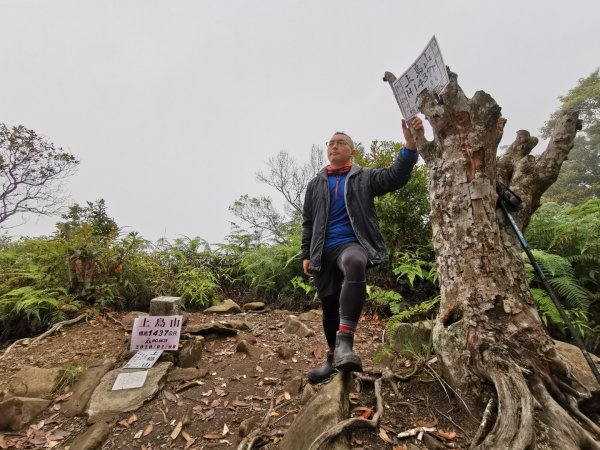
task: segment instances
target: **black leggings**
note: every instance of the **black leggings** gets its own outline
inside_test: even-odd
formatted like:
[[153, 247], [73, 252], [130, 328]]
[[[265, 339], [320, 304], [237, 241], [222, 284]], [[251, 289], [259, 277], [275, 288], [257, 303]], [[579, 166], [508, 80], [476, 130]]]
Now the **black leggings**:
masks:
[[326, 296], [321, 298], [323, 313], [323, 327], [328, 345], [332, 350], [335, 346], [336, 334], [339, 328], [340, 318], [354, 323], [358, 322], [364, 303], [366, 296], [366, 268], [368, 261], [368, 257], [366, 251], [358, 245], [352, 245], [343, 250], [337, 260], [337, 266], [344, 276], [344, 281], [340, 290], [331, 295]]

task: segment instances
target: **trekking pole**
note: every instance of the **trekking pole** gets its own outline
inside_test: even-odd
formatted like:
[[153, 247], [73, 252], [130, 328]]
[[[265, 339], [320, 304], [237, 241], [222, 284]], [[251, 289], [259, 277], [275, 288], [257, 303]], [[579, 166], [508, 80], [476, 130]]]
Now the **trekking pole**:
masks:
[[499, 203], [510, 223], [512, 228], [517, 236], [523, 249], [527, 255], [535, 271], [542, 283], [576, 343], [590, 367], [599, 385], [600, 383], [600, 373], [596, 365], [591, 358], [579, 333], [573, 325], [562, 307], [554, 291], [551, 287], [537, 261], [532, 253], [526, 240], [517, 225], [509, 210], [516, 210], [520, 205], [521, 199], [502, 183], [497, 182], [496, 189], [499, 196]]

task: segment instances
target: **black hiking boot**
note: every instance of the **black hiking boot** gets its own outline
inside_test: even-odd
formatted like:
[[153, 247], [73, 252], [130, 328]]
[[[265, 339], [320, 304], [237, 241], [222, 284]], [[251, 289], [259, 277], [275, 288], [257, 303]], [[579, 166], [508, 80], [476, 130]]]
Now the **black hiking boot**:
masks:
[[353, 351], [353, 346], [354, 334], [347, 331], [337, 331], [336, 343], [333, 360], [333, 367], [341, 372], [362, 372], [363, 370], [361, 360]]
[[337, 372], [333, 367], [333, 354], [328, 354], [325, 363], [320, 367], [309, 370], [307, 375], [308, 381], [314, 384], [320, 383], [328, 379], [332, 375]]

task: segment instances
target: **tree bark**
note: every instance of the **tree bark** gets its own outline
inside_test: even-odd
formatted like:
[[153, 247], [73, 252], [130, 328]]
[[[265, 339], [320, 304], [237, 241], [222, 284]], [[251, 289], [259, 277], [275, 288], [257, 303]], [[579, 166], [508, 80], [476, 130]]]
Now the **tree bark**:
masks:
[[420, 153], [428, 165], [430, 181], [431, 219], [441, 291], [441, 306], [434, 330], [434, 346], [447, 381], [475, 412], [482, 413], [482, 408], [492, 396], [497, 398], [497, 408], [492, 425], [472, 446], [479, 449], [533, 449], [542, 438], [554, 448], [599, 448], [596, 431], [588, 424], [573, 419], [574, 394], [584, 390], [571, 376], [568, 366], [559, 356], [539, 317], [526, 280], [520, 245], [501, 209], [497, 208], [496, 180], [502, 181], [523, 199], [523, 207], [514, 217], [523, 229], [539, 205], [541, 195], [555, 181], [561, 166], [572, 146], [579, 125], [577, 112], [565, 113], [558, 121], [547, 149], [538, 158], [529, 154], [538, 141], [526, 131], [520, 131], [506, 153], [497, 159], [496, 153], [506, 120], [501, 117], [501, 109], [490, 95], [480, 90], [468, 99], [457, 82], [457, 76], [450, 72], [450, 83], [438, 98], [425, 91], [419, 95], [418, 106], [433, 127], [434, 141], [427, 141], [421, 130], [416, 139]]

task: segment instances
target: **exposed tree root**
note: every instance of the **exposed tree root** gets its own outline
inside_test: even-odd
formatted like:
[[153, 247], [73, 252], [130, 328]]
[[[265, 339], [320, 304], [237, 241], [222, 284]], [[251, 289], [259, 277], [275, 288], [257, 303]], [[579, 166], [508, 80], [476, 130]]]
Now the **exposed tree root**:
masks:
[[262, 433], [268, 425], [271, 415], [274, 410], [274, 402], [272, 399], [270, 407], [262, 421], [259, 427], [254, 430], [247, 436], [238, 444], [237, 450], [252, 450], [256, 442], [262, 437]]
[[539, 417], [542, 422], [547, 425], [552, 442], [556, 449], [561, 449], [576, 448], [585, 450], [592, 449], [600, 449], [600, 444], [592, 436], [592, 435], [567, 413], [563, 407], [557, 403], [555, 399], [550, 395], [546, 387], [537, 375], [533, 375], [529, 378], [533, 394], [542, 407], [539, 413]]
[[[384, 404], [383, 397], [381, 393], [381, 385], [384, 380], [395, 379], [394, 374], [389, 370], [385, 370], [381, 377], [377, 378], [374, 382], [376, 401], [376, 409], [372, 419], [367, 419], [360, 417], [351, 418], [338, 423], [318, 436], [312, 443], [308, 450], [320, 450], [324, 444], [337, 437], [343, 433], [351, 429], [365, 428], [374, 429], [378, 427], [383, 412]], [[371, 381], [371, 378], [362, 376], [362, 380]]]
[[490, 431], [480, 443], [472, 448], [479, 449], [498, 449], [503, 448], [515, 450], [533, 448], [535, 441], [534, 412], [534, 402], [530, 391], [525, 379], [519, 369], [513, 365], [509, 365], [504, 373], [501, 366], [489, 368], [486, 375], [488, 379], [494, 383], [497, 395], [498, 407], [495, 423]]
[[[57, 323], [48, 330], [40, 335], [33, 339], [30, 343], [36, 343], [40, 341], [46, 337], [60, 330], [63, 326], [68, 325], [74, 324], [88, 317], [85, 313], [75, 318], [63, 321]], [[24, 338], [16, 341], [11, 344], [0, 358], [1, 359], [5, 358], [10, 351], [17, 345], [23, 342], [30, 340], [32, 338]]]
[[492, 422], [491, 421], [492, 415], [495, 410], [496, 406], [496, 401], [494, 397], [491, 397], [484, 411], [480, 425], [476, 434], [472, 441], [470, 448], [475, 448], [481, 441], [485, 435], [487, 435]]
[[566, 383], [551, 378], [540, 373], [530, 373], [515, 364], [500, 362], [495, 358], [489, 358], [495, 360], [495, 364], [491, 364], [478, 373], [495, 385], [497, 397], [491, 398], [484, 412], [479, 429], [471, 444], [471, 449], [496, 449], [503, 448], [517, 450], [533, 449], [536, 445], [536, 418], [547, 427], [551, 448], [561, 449], [600, 449], [600, 444], [596, 439], [600, 438], [600, 428], [578, 409], [576, 399], [583, 394], [574, 389], [565, 389]]

